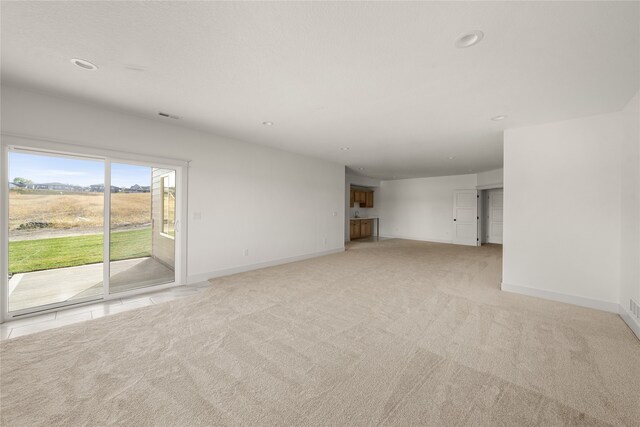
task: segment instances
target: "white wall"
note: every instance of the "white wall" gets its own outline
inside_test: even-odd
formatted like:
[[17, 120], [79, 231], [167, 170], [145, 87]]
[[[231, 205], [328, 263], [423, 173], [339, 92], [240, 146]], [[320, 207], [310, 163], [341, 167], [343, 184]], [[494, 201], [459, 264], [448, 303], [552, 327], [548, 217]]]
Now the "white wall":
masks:
[[[621, 226], [620, 230], [621, 248], [620, 268], [621, 272], [620, 305], [625, 310], [629, 310], [629, 300], [633, 299], [640, 304], [640, 93], [637, 93], [622, 112], [624, 137], [622, 148], [621, 177], [622, 188], [621, 193]], [[636, 316], [637, 322], [636, 327], [640, 332], [640, 319]]]
[[381, 182], [378, 198], [380, 218], [381, 235], [387, 237], [394, 237], [448, 243], [452, 241], [453, 221], [453, 198], [454, 190], [469, 189], [475, 189], [477, 184], [477, 178], [475, 174], [465, 175], [385, 181]]
[[[188, 273], [191, 281], [293, 258], [343, 249], [345, 170], [341, 165], [196, 131], [166, 123], [104, 109], [97, 106], [16, 88], [3, 86], [1, 102], [2, 131], [136, 153], [190, 160], [188, 206], [190, 214], [201, 213], [201, 221], [188, 220]], [[244, 248], [249, 249], [249, 256], [243, 256]]]
[[624, 138], [622, 114], [616, 113], [505, 131], [504, 144], [504, 187], [505, 191], [504, 226], [503, 289], [532, 294], [617, 312], [620, 295], [621, 211], [621, 149]]
[[503, 175], [504, 171], [501, 167], [501, 169], [492, 170], [483, 172], [477, 174], [477, 185], [479, 189], [491, 187], [494, 188], [500, 188], [503, 184]]

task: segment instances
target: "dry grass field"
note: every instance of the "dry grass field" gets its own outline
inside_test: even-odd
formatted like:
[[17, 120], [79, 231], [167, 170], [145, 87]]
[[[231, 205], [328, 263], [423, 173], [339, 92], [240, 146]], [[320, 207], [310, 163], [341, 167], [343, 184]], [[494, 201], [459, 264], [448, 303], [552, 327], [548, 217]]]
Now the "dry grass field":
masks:
[[[38, 227], [49, 229], [64, 229], [95, 228], [103, 225], [104, 194], [100, 193], [73, 193], [53, 194], [49, 192], [27, 192], [9, 191], [9, 227], [11, 231], [22, 230]], [[113, 193], [112, 197], [111, 210], [112, 222], [115, 228], [119, 226], [132, 226], [149, 224], [151, 220], [151, 193]]]

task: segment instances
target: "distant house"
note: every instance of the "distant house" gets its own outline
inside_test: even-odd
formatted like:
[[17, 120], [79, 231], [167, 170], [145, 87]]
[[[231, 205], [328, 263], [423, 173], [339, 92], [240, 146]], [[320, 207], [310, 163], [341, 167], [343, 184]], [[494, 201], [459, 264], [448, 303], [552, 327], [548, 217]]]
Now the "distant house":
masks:
[[19, 183], [9, 182], [9, 189], [14, 189], [25, 188], [25, 184], [21, 183]]
[[141, 186], [137, 184], [136, 184], [125, 190], [126, 192], [137, 193], [143, 193], [150, 192], [150, 186]]
[[[104, 184], [97, 184], [95, 185], [90, 185], [89, 187], [89, 191], [94, 192], [104, 192]], [[122, 191], [122, 188], [120, 187], [115, 186], [111, 186], [111, 193], [118, 193]]]
[[52, 183], [42, 183], [30, 184], [26, 186], [28, 189], [39, 190], [59, 191], [74, 192], [79, 192], [83, 191], [83, 187], [75, 185], [54, 182]]

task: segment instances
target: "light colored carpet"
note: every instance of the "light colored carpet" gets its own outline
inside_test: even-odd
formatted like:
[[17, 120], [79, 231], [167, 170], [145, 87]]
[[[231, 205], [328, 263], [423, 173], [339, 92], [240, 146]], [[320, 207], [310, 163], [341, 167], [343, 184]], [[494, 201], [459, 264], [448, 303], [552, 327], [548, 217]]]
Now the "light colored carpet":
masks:
[[213, 280], [212, 289], [191, 297], [62, 328], [0, 342], [1, 425], [10, 426], [45, 425], [374, 425], [637, 425], [640, 418], [640, 343], [617, 315], [499, 291], [501, 263], [500, 247], [492, 246], [478, 248], [387, 239], [377, 243], [353, 243], [348, 252]]

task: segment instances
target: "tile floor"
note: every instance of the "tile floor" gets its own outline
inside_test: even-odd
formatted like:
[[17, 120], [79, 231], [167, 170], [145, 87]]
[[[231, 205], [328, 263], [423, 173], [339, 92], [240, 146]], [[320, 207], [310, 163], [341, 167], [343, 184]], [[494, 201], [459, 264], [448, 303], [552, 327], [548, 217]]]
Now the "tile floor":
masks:
[[154, 304], [157, 304], [192, 295], [200, 292], [210, 286], [209, 282], [201, 282], [195, 284], [185, 285], [163, 290], [146, 293], [129, 297], [64, 309], [58, 311], [10, 321], [0, 324], [0, 341], [80, 322], [114, 314]]

